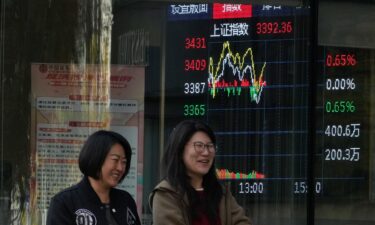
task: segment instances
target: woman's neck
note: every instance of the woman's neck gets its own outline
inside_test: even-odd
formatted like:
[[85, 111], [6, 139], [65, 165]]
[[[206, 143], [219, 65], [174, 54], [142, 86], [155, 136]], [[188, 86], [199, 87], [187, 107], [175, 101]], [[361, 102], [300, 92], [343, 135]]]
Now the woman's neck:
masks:
[[197, 190], [197, 189], [199, 190], [203, 188], [203, 178], [201, 177], [191, 176], [191, 178], [190, 183], [193, 188]]
[[98, 196], [100, 200], [103, 204], [107, 204], [110, 203], [109, 192], [110, 194], [110, 188], [106, 188], [105, 185], [104, 187], [100, 180], [95, 180], [94, 178], [90, 177], [88, 177], [90, 183], [92, 187]]

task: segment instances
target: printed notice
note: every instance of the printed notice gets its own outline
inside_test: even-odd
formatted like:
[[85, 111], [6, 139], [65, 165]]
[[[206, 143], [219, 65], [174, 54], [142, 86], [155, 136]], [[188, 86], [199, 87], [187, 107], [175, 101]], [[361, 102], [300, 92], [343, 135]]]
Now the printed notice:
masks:
[[142, 191], [142, 179], [143, 155], [144, 71], [144, 67], [130, 67], [115, 65], [106, 70], [97, 65], [53, 64], [42, 64], [32, 64], [31, 70], [32, 90], [31, 167], [32, 172], [30, 194], [31, 203], [34, 207], [42, 210], [47, 209], [51, 197], [58, 192], [80, 181], [82, 175], [78, 167], [78, 156], [84, 142], [91, 133], [101, 129], [111, 130], [122, 134], [129, 142], [132, 148], [132, 158], [129, 172], [127, 177], [117, 188], [127, 190], [137, 202], [137, 206], [141, 207]]

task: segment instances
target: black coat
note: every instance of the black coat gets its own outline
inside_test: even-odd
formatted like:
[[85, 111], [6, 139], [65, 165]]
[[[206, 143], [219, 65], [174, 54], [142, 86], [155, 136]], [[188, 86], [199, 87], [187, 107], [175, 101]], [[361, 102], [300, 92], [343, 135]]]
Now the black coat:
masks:
[[[56, 194], [51, 200], [47, 217], [47, 225], [107, 225], [105, 207], [91, 186], [87, 177], [84, 177], [79, 183]], [[140, 220], [137, 212], [137, 208], [134, 200], [128, 192], [112, 188], [110, 192], [110, 210], [118, 225], [141, 225]]]

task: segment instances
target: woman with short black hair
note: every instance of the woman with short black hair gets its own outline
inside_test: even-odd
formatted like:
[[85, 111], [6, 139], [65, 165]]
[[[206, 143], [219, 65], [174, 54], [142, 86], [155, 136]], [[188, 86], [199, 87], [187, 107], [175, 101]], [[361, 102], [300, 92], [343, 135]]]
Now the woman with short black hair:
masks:
[[85, 176], [94, 178], [95, 179], [99, 179], [101, 172], [101, 168], [107, 155], [113, 145], [117, 143], [121, 145], [125, 152], [125, 158], [127, 162], [125, 166], [125, 171], [123, 175], [119, 181], [120, 184], [129, 171], [131, 158], [131, 147], [127, 140], [121, 135], [113, 131], [99, 130], [91, 135], [86, 141], [85, 145], [82, 148], [79, 155], [79, 167], [81, 171]]
[[166, 177], [155, 188], [149, 197], [149, 203], [152, 210], [154, 225], [248, 225], [251, 224], [242, 207], [239, 206], [229, 190], [222, 187], [217, 177], [214, 163], [216, 150], [216, 139], [214, 133], [210, 127], [202, 121], [192, 120], [186, 120], [179, 123], [173, 130], [168, 139], [164, 156], [163, 161], [165, 167]]
[[120, 225], [131, 224], [140, 225], [140, 222], [135, 201], [127, 191], [114, 188], [125, 178], [129, 171], [131, 159], [131, 148], [129, 143], [124, 137], [117, 133], [112, 131], [100, 130], [89, 136], [80, 152], [79, 159], [79, 167], [84, 176], [80, 182], [72, 187], [66, 189], [57, 194], [52, 198], [48, 212], [47, 219], [47, 225], [76, 225], [82, 224], [93, 225], [97, 224]]

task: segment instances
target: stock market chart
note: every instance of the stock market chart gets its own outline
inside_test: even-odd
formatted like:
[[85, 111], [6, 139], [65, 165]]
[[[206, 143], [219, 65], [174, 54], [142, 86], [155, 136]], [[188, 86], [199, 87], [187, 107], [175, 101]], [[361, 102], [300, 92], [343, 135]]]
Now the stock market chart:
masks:
[[[312, 52], [310, 14], [309, 8], [291, 7], [272, 5], [212, 4], [168, 5], [167, 15], [165, 53], [165, 114], [166, 128], [171, 129], [180, 120], [191, 118], [204, 120], [213, 128], [218, 140], [218, 150], [216, 154], [216, 165], [218, 178], [223, 182], [229, 183], [233, 193], [241, 204], [248, 208], [256, 203], [260, 211], [269, 213], [262, 214], [259, 219], [264, 221], [286, 217], [286, 224], [290, 224], [290, 214], [297, 212], [304, 215], [307, 203], [307, 194], [313, 192], [318, 205], [325, 202], [350, 201], [360, 201], [374, 198], [375, 194], [370, 191], [369, 171], [370, 163], [369, 139], [370, 103], [369, 97], [371, 81], [367, 75], [371, 63], [363, 59], [369, 58], [369, 51], [359, 49], [327, 46], [319, 46], [317, 59], [311, 59]], [[315, 132], [309, 131], [309, 116], [313, 116]], [[311, 89], [315, 89], [315, 104], [311, 104], [309, 97]], [[309, 166], [314, 169], [314, 178], [309, 180]], [[314, 149], [309, 148], [309, 138], [314, 137]], [[312, 65], [316, 66], [317, 74], [310, 74]], [[290, 213], [273, 210], [275, 205]], [[314, 165], [309, 165], [309, 157], [313, 157]], [[312, 87], [311, 78], [315, 81], [316, 86]], [[298, 220], [298, 215], [292, 220]]]
[[303, 8], [291, 8], [279, 6], [263, 5], [223, 4], [215, 3], [213, 4], [181, 5], [169, 5], [168, 12], [166, 55], [166, 118], [182, 119], [193, 118], [205, 120], [212, 126], [218, 139], [217, 172], [219, 179], [232, 183], [232, 189], [237, 195], [248, 196], [262, 196], [266, 198], [276, 198], [282, 190], [289, 196], [302, 191], [301, 182], [306, 182], [307, 164], [307, 132], [309, 40], [308, 25], [308, 10]]

